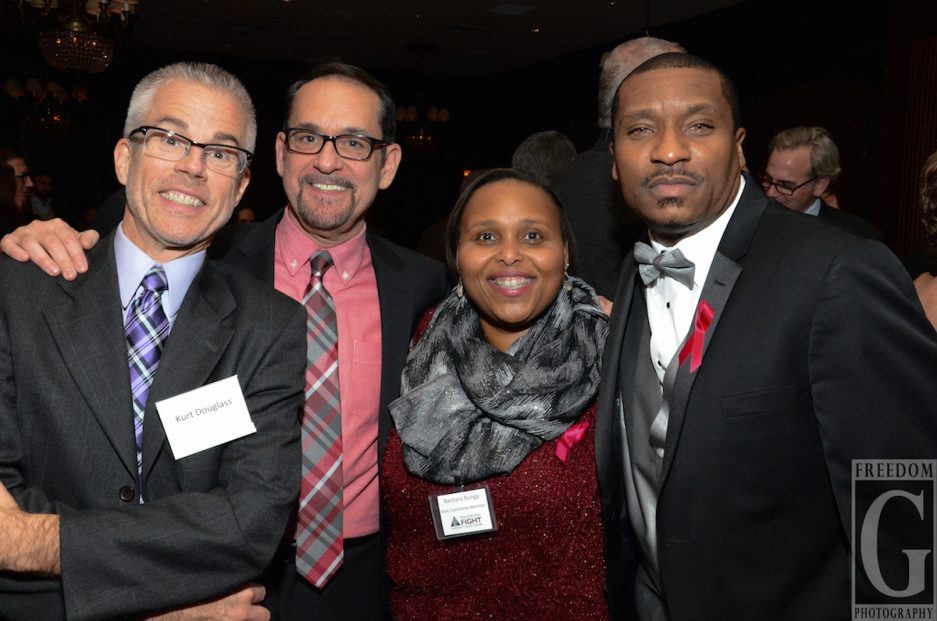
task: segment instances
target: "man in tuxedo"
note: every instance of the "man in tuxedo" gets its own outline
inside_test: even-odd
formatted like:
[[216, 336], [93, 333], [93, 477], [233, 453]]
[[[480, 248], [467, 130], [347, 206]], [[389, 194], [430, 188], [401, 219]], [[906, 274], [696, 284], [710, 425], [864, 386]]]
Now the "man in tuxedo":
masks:
[[[365, 217], [379, 190], [392, 184], [402, 153], [395, 141], [396, 107], [386, 87], [362, 69], [339, 61], [316, 65], [290, 88], [286, 96], [284, 125], [276, 139], [276, 163], [289, 204], [264, 222], [239, 226], [217, 237], [211, 252], [299, 301], [305, 296], [312, 275], [311, 256], [327, 250], [334, 265], [325, 271], [321, 282], [334, 300], [337, 324], [338, 390], [342, 444], [341, 483], [328, 481], [343, 492], [329, 500], [336, 514], [341, 514], [341, 528], [331, 522], [325, 529], [342, 533], [342, 541], [331, 572], [298, 572], [297, 551], [292, 532], [267, 575], [268, 605], [277, 619], [388, 619], [389, 587], [384, 567], [379, 504], [378, 469], [391, 422], [387, 405], [399, 396], [400, 377], [412, 333], [424, 311], [445, 294], [445, 272], [442, 265], [367, 231]], [[74, 275], [83, 264], [82, 246], [93, 244], [97, 234], [85, 232], [78, 236], [60, 222], [33, 224], [3, 239], [3, 251], [21, 260], [30, 257], [51, 274]], [[323, 479], [315, 464], [304, 456], [303, 475]], [[308, 446], [314, 438], [307, 433], [302, 441]], [[305, 422], [312, 427], [318, 424], [310, 415]]]
[[171, 618], [267, 618], [261, 585], [252, 584], [269, 564], [281, 540], [299, 485], [299, 410], [302, 402], [305, 310], [237, 270], [205, 260], [206, 249], [216, 231], [227, 221], [249, 182], [256, 127], [253, 104], [237, 78], [212, 64], [180, 63], [152, 72], [137, 85], [130, 100], [124, 131], [114, 150], [115, 172], [128, 191], [121, 225], [88, 253], [89, 270], [73, 281], [52, 280], [34, 267], [0, 258], [0, 570], [0, 617], [7, 619], [94, 619], [138, 617], [163, 611]]
[[766, 195], [789, 209], [818, 217], [825, 222], [861, 237], [882, 240], [881, 231], [861, 218], [852, 214], [830, 206], [822, 198], [841, 173], [839, 150], [825, 128], [800, 126], [784, 130], [775, 135], [769, 145], [769, 157], [760, 181]]
[[[851, 470], [853, 459], [932, 459], [937, 451], [937, 419], [931, 415], [937, 399], [937, 337], [925, 319], [903, 267], [881, 243], [855, 237], [780, 207], [765, 197], [755, 180], [742, 172], [744, 161], [738, 99], [732, 82], [709, 62], [687, 54], [664, 54], [641, 64], [619, 87], [614, 104], [614, 170], [626, 202], [648, 227], [647, 237], [625, 261], [615, 301], [598, 402], [596, 448], [607, 542], [608, 586], [612, 615], [623, 616], [632, 602], [616, 595], [635, 587], [634, 604], [641, 620], [848, 619], [850, 598]], [[881, 521], [878, 541], [898, 545], [907, 533], [923, 528], [919, 516]], [[884, 575], [908, 577], [908, 560], [899, 551], [893, 564], [881, 563]], [[627, 559], [639, 560], [635, 578], [627, 569]]]

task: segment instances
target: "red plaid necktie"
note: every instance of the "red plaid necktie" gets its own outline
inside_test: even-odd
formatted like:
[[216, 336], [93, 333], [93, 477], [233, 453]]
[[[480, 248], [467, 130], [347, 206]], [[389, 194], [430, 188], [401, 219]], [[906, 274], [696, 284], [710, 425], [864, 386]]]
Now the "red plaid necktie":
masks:
[[341, 421], [338, 364], [338, 333], [334, 301], [322, 284], [323, 273], [333, 264], [327, 251], [319, 251], [309, 259], [312, 273], [309, 290], [303, 300], [307, 310], [307, 355], [305, 403], [302, 422], [303, 477], [301, 482], [296, 537], [296, 566], [299, 573], [317, 588], [323, 587], [343, 563], [343, 493]]

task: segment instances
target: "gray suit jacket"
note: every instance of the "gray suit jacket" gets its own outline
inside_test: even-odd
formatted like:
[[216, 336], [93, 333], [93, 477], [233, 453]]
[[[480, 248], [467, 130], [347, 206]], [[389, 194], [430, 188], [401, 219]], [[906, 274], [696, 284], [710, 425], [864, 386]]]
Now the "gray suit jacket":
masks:
[[[716, 313], [706, 333], [702, 364], [691, 373], [689, 360], [679, 367], [672, 394], [656, 513], [657, 553], [667, 611], [671, 620], [823, 619], [849, 619], [851, 459], [932, 459], [937, 451], [937, 419], [932, 415], [937, 398], [937, 336], [925, 318], [910, 282], [897, 260], [881, 243], [857, 238], [775, 205], [748, 176], [746, 188], [720, 243], [701, 296]], [[635, 335], [647, 322], [635, 261], [630, 257], [623, 267], [605, 353], [596, 427], [596, 449], [606, 534], [610, 602], [613, 619], [627, 612], [634, 547], [628, 545], [632, 533], [623, 514], [630, 465], [625, 460], [619, 398], [636, 388], [623, 383], [645, 351], [637, 351]], [[897, 541], [914, 523], [892, 520], [878, 532], [882, 540]], [[635, 416], [625, 407], [623, 417]]]
[[[61, 581], [0, 575], [0, 617], [5, 619], [110, 618], [164, 609], [221, 595], [257, 577], [268, 564], [282, 536], [298, 490], [300, 457], [298, 420], [304, 384], [304, 308], [231, 268], [207, 262], [191, 285], [175, 321], [150, 392], [145, 419], [143, 457], [145, 505], [137, 504], [136, 468], [128, 362], [112, 240], [110, 236], [88, 253], [91, 270], [73, 282], [48, 278], [33, 266], [0, 259], [0, 478], [25, 511], [61, 514]], [[236, 374], [258, 432], [176, 461], [154, 405], [157, 401]]]

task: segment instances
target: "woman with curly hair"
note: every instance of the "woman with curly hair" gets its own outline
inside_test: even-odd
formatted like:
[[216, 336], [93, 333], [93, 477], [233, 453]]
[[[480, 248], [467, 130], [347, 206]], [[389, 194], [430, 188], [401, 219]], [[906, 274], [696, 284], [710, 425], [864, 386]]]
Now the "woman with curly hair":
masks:
[[[922, 170], [921, 177], [921, 205], [926, 247], [932, 266], [937, 265], [937, 150], [927, 160]], [[914, 284], [921, 302], [930, 321], [937, 330], [937, 280], [932, 273], [926, 271], [915, 279]]]

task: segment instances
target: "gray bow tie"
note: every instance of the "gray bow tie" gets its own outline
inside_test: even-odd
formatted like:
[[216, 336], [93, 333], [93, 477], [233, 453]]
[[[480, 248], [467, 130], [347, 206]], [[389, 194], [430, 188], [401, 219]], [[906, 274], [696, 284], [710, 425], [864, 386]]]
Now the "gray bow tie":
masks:
[[649, 245], [640, 241], [635, 243], [634, 256], [638, 264], [639, 273], [645, 285], [649, 285], [653, 282], [662, 274], [666, 275], [685, 285], [688, 289], [693, 289], [695, 266], [693, 262], [687, 259], [679, 249], [658, 253]]

